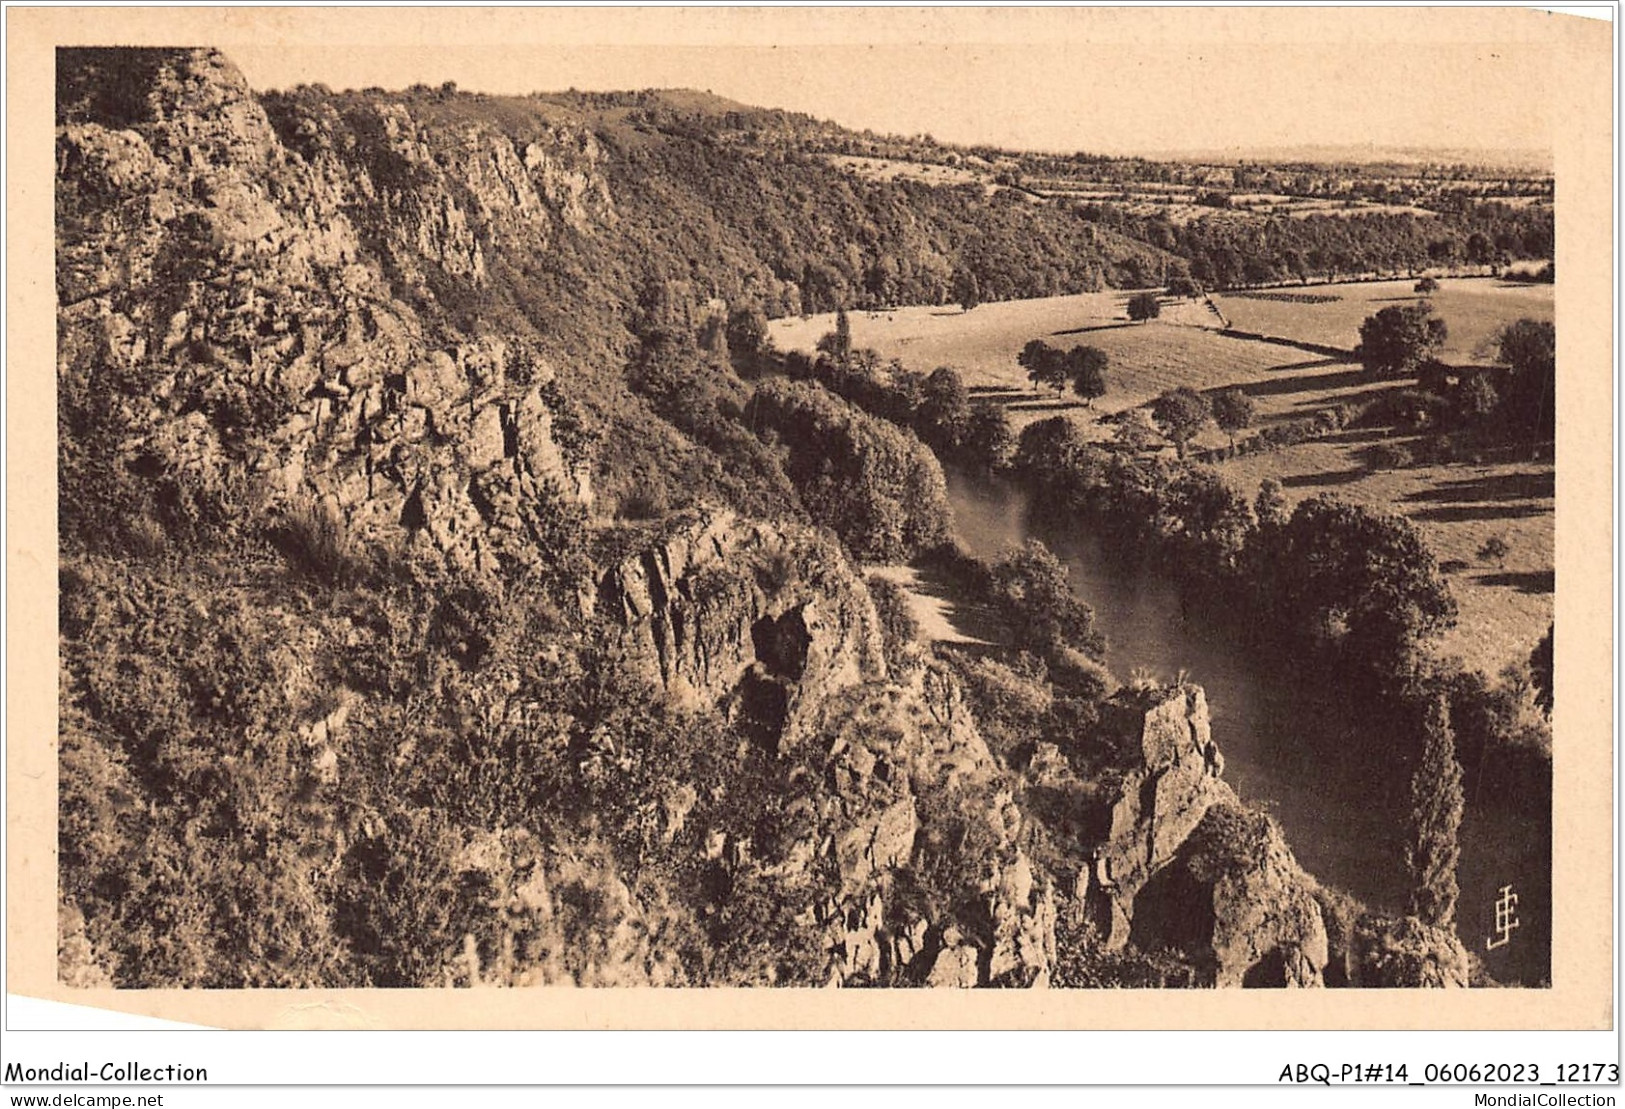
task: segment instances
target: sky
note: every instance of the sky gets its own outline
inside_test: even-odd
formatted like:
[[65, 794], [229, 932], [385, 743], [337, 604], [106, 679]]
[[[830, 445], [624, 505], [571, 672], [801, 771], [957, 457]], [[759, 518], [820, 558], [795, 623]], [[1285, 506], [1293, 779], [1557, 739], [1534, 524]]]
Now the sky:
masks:
[[351, 25], [323, 28], [295, 23], [222, 46], [257, 89], [320, 81], [336, 88], [456, 82], [460, 88], [494, 93], [670, 87], [697, 88], [754, 105], [802, 111], [856, 128], [1018, 148], [1119, 153], [1315, 145], [1543, 150], [1549, 147], [1552, 40], [1577, 18], [1513, 9], [1099, 9], [643, 9], [602, 12], [507, 9], [446, 21], [447, 11], [350, 12]]

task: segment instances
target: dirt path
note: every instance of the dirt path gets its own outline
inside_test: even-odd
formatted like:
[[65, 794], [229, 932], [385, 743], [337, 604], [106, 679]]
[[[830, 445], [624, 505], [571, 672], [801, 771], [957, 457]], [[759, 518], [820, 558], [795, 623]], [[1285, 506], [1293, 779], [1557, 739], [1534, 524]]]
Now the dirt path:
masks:
[[913, 616], [919, 629], [918, 638], [923, 643], [986, 644], [989, 640], [976, 636], [955, 623], [956, 618], [964, 619], [954, 602], [939, 588], [922, 580], [918, 570], [906, 565], [868, 566], [865, 573], [890, 580], [904, 590]]

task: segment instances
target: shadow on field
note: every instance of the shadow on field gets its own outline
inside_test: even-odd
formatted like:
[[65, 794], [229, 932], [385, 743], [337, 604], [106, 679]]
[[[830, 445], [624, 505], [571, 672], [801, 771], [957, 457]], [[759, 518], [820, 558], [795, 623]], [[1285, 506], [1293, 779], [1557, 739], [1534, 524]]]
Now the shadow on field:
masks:
[[1409, 513], [1411, 519], [1444, 523], [1526, 518], [1551, 514], [1552, 506], [1528, 505], [1454, 505], [1443, 507], [1428, 508]]
[[1135, 326], [1133, 321], [1120, 321], [1106, 324], [1088, 326], [1052, 332], [1052, 337], [1059, 337], [1108, 330], [1126, 328]]
[[1350, 469], [1338, 471], [1324, 471], [1319, 473], [1302, 475], [1290, 475], [1281, 479], [1282, 486], [1286, 488], [1304, 488], [1350, 484], [1367, 476], [1370, 471], [1363, 466]]
[[1366, 383], [1370, 380], [1360, 371], [1339, 372], [1268, 380], [1240, 385], [1241, 392], [1254, 397], [1274, 396], [1294, 393], [1346, 388]]
[[1291, 348], [1341, 361], [1347, 362], [1355, 360], [1353, 351], [1345, 348], [1253, 332], [1228, 327], [1219, 330], [1217, 334], [1228, 338], [1252, 342], [1261, 342]]
[[1431, 488], [1408, 494], [1404, 499], [1408, 501], [1454, 504], [1541, 499], [1549, 499], [1555, 497], [1555, 473], [1551, 471], [1532, 471], [1488, 476], [1442, 482]]
[[1329, 357], [1324, 357], [1292, 363], [1267, 367], [1267, 372], [1274, 373], [1290, 372], [1333, 365], [1347, 364], [1349, 360]]
[[1013, 411], [1035, 412], [1052, 411], [1066, 411], [1085, 408], [1082, 402], [1059, 399], [1055, 400], [1039, 400], [1019, 402], [1012, 400], [1006, 406]]
[[[1334, 399], [1336, 403], [1355, 405], [1370, 404], [1391, 390], [1392, 386], [1377, 386], [1355, 392], [1344, 393]], [[1335, 398], [1321, 397], [1309, 397], [1296, 402], [1299, 407], [1322, 407]]]
[[[1386, 441], [1391, 438], [1391, 432], [1385, 428], [1375, 429], [1348, 429], [1319, 436], [1317, 442], [1329, 445], [1360, 445]], [[1283, 415], [1283, 419], [1296, 418]]]
[[1549, 570], [1526, 572], [1506, 572], [1479, 575], [1475, 580], [1475, 584], [1486, 586], [1506, 586], [1527, 594], [1552, 594], [1555, 590], [1555, 570]]

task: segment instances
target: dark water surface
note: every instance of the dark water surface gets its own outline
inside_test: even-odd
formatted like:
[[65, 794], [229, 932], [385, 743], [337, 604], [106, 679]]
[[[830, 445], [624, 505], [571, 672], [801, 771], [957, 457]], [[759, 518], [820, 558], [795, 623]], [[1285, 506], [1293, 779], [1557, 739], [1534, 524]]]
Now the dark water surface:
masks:
[[[991, 560], [1030, 537], [1040, 538], [1067, 567], [1075, 590], [1094, 610], [1096, 629], [1106, 635], [1108, 667], [1122, 680], [1141, 670], [1167, 681], [1182, 670], [1208, 693], [1213, 735], [1226, 759], [1225, 777], [1245, 802], [1270, 812], [1279, 821], [1297, 858], [1310, 873], [1378, 908], [1402, 910], [1406, 886], [1393, 813], [1404, 811], [1409, 784], [1404, 774], [1358, 761], [1348, 740], [1361, 723], [1335, 713], [1294, 687], [1290, 675], [1269, 673], [1226, 636], [1184, 616], [1177, 588], [1170, 580], [1107, 557], [1097, 539], [1075, 521], [1035, 518], [1019, 485], [947, 470], [959, 541], [977, 557]], [[1484, 798], [1470, 799], [1461, 839], [1459, 934], [1499, 981], [1534, 983], [1546, 975], [1549, 935], [1550, 843], [1535, 821], [1498, 812]], [[1519, 898], [1520, 927], [1506, 946], [1489, 951], [1484, 942], [1494, 934], [1494, 906], [1501, 886], [1510, 884]]]

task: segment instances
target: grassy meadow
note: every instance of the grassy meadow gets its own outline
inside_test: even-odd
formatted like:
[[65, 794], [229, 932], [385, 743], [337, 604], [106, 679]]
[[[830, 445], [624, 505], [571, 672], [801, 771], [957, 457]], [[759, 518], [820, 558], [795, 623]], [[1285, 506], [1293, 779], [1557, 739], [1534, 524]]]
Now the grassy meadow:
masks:
[[[1340, 400], [1366, 398], [1401, 384], [1368, 382], [1356, 362], [1294, 347], [1222, 335], [1217, 317], [1200, 301], [1167, 302], [1158, 321], [1128, 323], [1125, 290], [982, 305], [967, 313], [956, 307], [914, 307], [850, 315], [854, 343], [924, 373], [942, 365], [955, 366], [975, 392], [1005, 403], [1016, 428], [1062, 412], [1103, 440], [1114, 428], [1100, 418], [1149, 402], [1163, 391], [1184, 384], [1202, 391], [1239, 385], [1257, 405], [1256, 426], [1310, 414]], [[1380, 443], [1412, 444], [1411, 437], [1384, 429], [1349, 429], [1296, 446], [1237, 457], [1217, 467], [1236, 487], [1252, 492], [1266, 476], [1279, 479], [1292, 503], [1327, 491], [1378, 510], [1403, 514], [1417, 526], [1442, 564], [1461, 609], [1457, 627], [1440, 642], [1439, 650], [1492, 673], [1531, 650], [1552, 618], [1554, 578], [1553, 530], [1555, 472], [1551, 462], [1495, 455], [1389, 469], [1373, 464], [1372, 448]], [[1361, 320], [1389, 304], [1414, 302], [1411, 283], [1395, 281], [1270, 290], [1338, 299], [1306, 304], [1229, 293], [1214, 298], [1235, 328], [1304, 343], [1352, 349]], [[1445, 280], [1431, 299], [1451, 329], [1445, 359], [1459, 363], [1492, 361], [1494, 335], [1518, 317], [1552, 318], [1552, 286], [1507, 284], [1491, 279]], [[1107, 394], [1088, 409], [1072, 393], [1034, 392], [1015, 356], [1034, 337], [1064, 349], [1087, 343], [1103, 349], [1110, 359]], [[834, 328], [833, 315], [775, 321], [769, 331], [779, 348], [812, 350], [820, 336]], [[1511, 548], [1503, 561], [1491, 564], [1477, 554], [1486, 541], [1497, 536]], [[1197, 446], [1221, 446], [1227, 436], [1211, 426], [1194, 441]]]
[[[1359, 341], [1359, 326], [1367, 317], [1395, 304], [1415, 304], [1419, 299], [1412, 280], [1389, 281], [1298, 287], [1216, 294], [1212, 297], [1234, 329], [1351, 350]], [[1549, 285], [1499, 281], [1493, 278], [1440, 279], [1440, 289], [1426, 297], [1449, 326], [1449, 336], [1440, 357], [1451, 364], [1489, 364], [1495, 360], [1495, 340], [1502, 326], [1521, 317], [1553, 320], [1553, 287]], [[1337, 298], [1322, 303], [1297, 303], [1275, 298], [1293, 295]]]

